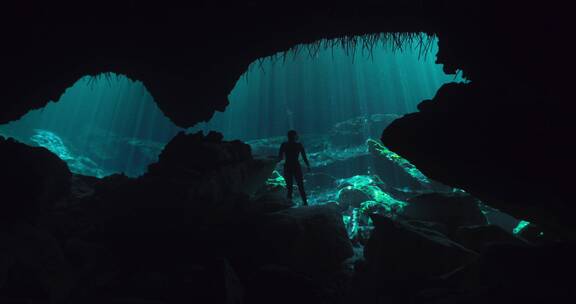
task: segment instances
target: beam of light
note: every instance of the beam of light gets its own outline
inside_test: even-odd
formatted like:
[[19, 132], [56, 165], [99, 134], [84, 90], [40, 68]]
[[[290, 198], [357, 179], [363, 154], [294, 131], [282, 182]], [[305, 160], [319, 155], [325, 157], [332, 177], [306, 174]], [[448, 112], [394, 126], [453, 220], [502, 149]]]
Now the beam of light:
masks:
[[29, 145], [45, 147], [66, 161], [71, 171], [75, 173], [99, 177], [117, 173], [124, 173], [129, 176], [139, 176], [145, 172], [148, 164], [155, 162], [164, 146], [180, 129], [164, 116], [142, 83], [131, 80], [124, 76], [113, 74], [94, 76], [87, 76], [80, 79], [61, 96], [58, 102], [50, 102], [42, 109], [31, 111], [19, 120], [0, 127], [0, 132]]

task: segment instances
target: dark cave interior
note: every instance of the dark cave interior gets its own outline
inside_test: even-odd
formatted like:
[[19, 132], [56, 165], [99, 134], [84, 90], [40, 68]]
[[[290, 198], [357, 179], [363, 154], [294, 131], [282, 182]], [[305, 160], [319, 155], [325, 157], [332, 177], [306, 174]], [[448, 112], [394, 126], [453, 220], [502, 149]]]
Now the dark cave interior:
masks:
[[[575, 297], [570, 278], [575, 273], [576, 233], [572, 187], [575, 149], [571, 81], [573, 46], [565, 42], [571, 36], [573, 12], [562, 2], [442, 1], [292, 1], [283, 5], [262, 1], [197, 1], [193, 3], [103, 0], [98, 3], [7, 1], [1, 13], [3, 84], [0, 94], [0, 124], [10, 123], [60, 97], [82, 77], [113, 73], [143, 83], [158, 109], [175, 125], [170, 139], [157, 158], [141, 176], [80, 174], [50, 150], [0, 137], [0, 303], [474, 303], [524, 301], [551, 302]], [[398, 48], [420, 32], [438, 38], [436, 61], [448, 75], [460, 71], [468, 81], [443, 83], [434, 96], [419, 103], [415, 111], [386, 121], [366, 143], [369, 156], [380, 160], [374, 174], [340, 180], [336, 201], [300, 207], [285, 199], [286, 186], [280, 175], [273, 173], [278, 160], [258, 157], [254, 143], [228, 139], [226, 132], [178, 133], [179, 128], [190, 128], [231, 107], [228, 96], [252, 62], [305, 45], [314, 52], [317, 42], [325, 39], [352, 47], [379, 36]], [[378, 172], [392, 171], [404, 177], [393, 180]], [[261, 150], [281, 143], [270, 140], [258, 146]], [[315, 138], [303, 136], [304, 145], [314, 145]], [[521, 231], [516, 218], [531, 222]], [[346, 132], [355, 124], [341, 124]], [[345, 136], [336, 132], [333, 143]], [[412, 193], [401, 190], [409, 183]]]

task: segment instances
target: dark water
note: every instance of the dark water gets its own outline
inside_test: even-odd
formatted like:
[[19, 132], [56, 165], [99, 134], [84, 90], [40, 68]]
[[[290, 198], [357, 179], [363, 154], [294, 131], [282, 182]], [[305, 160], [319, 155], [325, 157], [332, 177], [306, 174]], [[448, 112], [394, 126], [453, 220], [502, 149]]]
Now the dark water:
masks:
[[[368, 51], [359, 46], [352, 50], [338, 47], [323, 49], [312, 55], [306, 52], [290, 52], [284, 61], [281, 56], [267, 58], [253, 64], [230, 94], [230, 105], [225, 113], [217, 113], [211, 121], [189, 130], [219, 130], [228, 139], [259, 140], [269, 147], [278, 140], [269, 138], [284, 135], [288, 129], [297, 129], [301, 134], [328, 135], [337, 123], [352, 119], [370, 119], [369, 114], [403, 114], [416, 111], [416, 105], [422, 100], [431, 98], [443, 83], [462, 80], [443, 73], [440, 65], [435, 64], [436, 41], [431, 41], [432, 47], [423, 57], [417, 45], [406, 45], [402, 51], [393, 51], [380, 42]], [[66, 161], [73, 172], [100, 177], [119, 172], [132, 176], [142, 175], [149, 164], [155, 161], [162, 148], [180, 129], [171, 123], [158, 108], [142, 83], [128, 79], [122, 75], [109, 74], [96, 77], [84, 77], [66, 91], [56, 103], [50, 103], [43, 109], [31, 111], [20, 120], [0, 127], [0, 134], [13, 137], [27, 144], [45, 146]], [[374, 137], [373, 130], [365, 130], [365, 138]]]

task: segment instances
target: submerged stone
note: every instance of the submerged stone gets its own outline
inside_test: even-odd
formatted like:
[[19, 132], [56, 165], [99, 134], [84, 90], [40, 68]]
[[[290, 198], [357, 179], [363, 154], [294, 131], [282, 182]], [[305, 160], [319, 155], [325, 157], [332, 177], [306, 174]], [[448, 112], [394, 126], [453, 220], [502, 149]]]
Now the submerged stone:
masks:
[[31, 147], [11, 139], [0, 138], [0, 182], [2, 189], [2, 200], [0, 204], [0, 218], [7, 219], [12, 219], [20, 217], [32, 217], [54, 208], [58, 201], [67, 196], [70, 190], [70, 183], [72, 175], [65, 162], [47, 149], [38, 147]]
[[338, 183], [341, 188], [338, 192], [338, 201], [342, 208], [344, 209], [361, 207], [362, 203], [370, 201], [376, 204], [382, 204], [384, 208], [393, 212], [399, 212], [405, 206], [404, 202], [397, 200], [383, 190], [387, 186], [376, 176], [354, 176], [349, 178], [339, 180]]
[[364, 253], [367, 262], [366, 271], [378, 273], [384, 278], [395, 279], [412, 279], [437, 277], [448, 273], [473, 261], [477, 258], [477, 254], [452, 241], [442, 234], [435, 231], [410, 225], [404, 222], [392, 220], [383, 216], [373, 215], [372, 217], [375, 227], [366, 247]]
[[411, 163], [397, 154], [393, 152], [377, 141], [369, 138], [366, 142], [369, 151], [376, 160], [375, 169], [379, 176], [389, 185], [400, 188], [409, 188], [413, 190], [424, 189], [429, 189], [433, 186], [431, 181]]
[[459, 193], [428, 193], [412, 198], [407, 201], [407, 205], [403, 211], [402, 216], [409, 219], [412, 219], [436, 222], [446, 225], [449, 231], [453, 232], [459, 227], [463, 226], [486, 225], [487, 221], [479, 206], [479, 200], [467, 194]]

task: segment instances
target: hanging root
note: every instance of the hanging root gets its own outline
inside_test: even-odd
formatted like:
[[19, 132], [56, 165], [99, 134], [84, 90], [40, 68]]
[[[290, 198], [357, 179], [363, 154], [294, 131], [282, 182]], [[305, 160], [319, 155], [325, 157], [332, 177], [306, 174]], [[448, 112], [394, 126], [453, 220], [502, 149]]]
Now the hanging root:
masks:
[[[311, 58], [316, 58], [322, 50], [330, 50], [334, 59], [334, 49], [341, 48], [345, 54], [354, 60], [357, 52], [361, 52], [364, 55], [368, 55], [372, 60], [375, 48], [380, 44], [386, 49], [392, 52], [403, 51], [406, 49], [418, 49], [418, 59], [426, 58], [432, 49], [433, 43], [436, 37], [430, 34], [419, 32], [407, 32], [397, 33], [383, 33], [346, 36], [333, 39], [323, 39], [310, 43], [297, 45], [286, 51], [275, 54], [265, 58], [258, 58], [257, 63], [258, 67], [263, 71], [263, 64], [268, 60], [273, 63], [280, 62], [285, 63], [288, 57], [296, 58], [301, 54], [305, 54]], [[253, 64], [248, 68], [250, 69], [255, 65]]]

